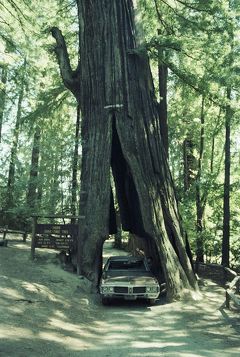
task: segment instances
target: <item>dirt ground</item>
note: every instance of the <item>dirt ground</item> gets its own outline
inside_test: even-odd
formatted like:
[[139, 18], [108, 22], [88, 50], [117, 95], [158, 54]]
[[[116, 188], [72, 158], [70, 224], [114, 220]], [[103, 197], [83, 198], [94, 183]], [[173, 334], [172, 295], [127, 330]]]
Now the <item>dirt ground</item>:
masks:
[[[162, 356], [191, 357], [208, 356], [217, 357], [240, 356], [240, 313], [233, 310], [229, 311], [224, 308], [224, 290], [209, 280], [206, 280], [201, 288], [203, 297], [200, 301], [194, 301], [176, 302], [168, 304], [162, 296], [154, 307], [150, 307], [144, 302], [115, 302], [111, 305], [106, 307], [102, 305], [98, 296], [87, 294], [84, 290], [84, 285], [79, 277], [69, 272], [63, 270], [56, 256], [56, 251], [42, 249], [37, 251], [37, 257], [35, 261], [30, 261], [30, 241], [24, 243], [20, 242], [10, 242], [8, 247], [0, 247], [0, 356], [9, 357], [71, 357], [75, 356], [94, 357], [130, 357], [145, 356], [153, 357]], [[111, 249], [111, 242], [107, 242], [104, 256], [120, 253]]]

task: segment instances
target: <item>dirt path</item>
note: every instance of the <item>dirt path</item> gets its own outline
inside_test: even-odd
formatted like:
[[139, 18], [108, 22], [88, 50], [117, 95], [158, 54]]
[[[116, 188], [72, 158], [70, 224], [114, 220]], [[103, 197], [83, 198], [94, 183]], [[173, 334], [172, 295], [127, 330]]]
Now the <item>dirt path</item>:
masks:
[[[34, 263], [30, 259], [30, 243], [10, 243], [9, 247], [0, 247], [0, 356], [9, 357], [70, 357], [75, 356], [94, 357], [157, 356], [195, 357], [202, 356], [223, 357], [240, 355], [240, 318], [239, 313], [221, 308], [224, 301], [224, 290], [208, 280], [202, 290], [204, 298], [197, 302], [167, 304], [162, 297], [155, 307], [148, 307], [144, 302], [116, 302], [108, 307], [102, 306], [98, 297], [86, 294], [83, 289], [79, 277], [63, 270], [60, 266], [55, 256], [57, 252], [46, 250], [39, 250], [37, 259]], [[109, 255], [114, 253], [108, 244], [104, 254]]]

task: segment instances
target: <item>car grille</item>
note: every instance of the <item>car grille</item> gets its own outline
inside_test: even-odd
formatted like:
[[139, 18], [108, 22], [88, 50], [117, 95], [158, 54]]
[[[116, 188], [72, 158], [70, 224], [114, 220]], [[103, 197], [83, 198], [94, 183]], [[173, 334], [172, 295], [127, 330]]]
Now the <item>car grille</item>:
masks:
[[118, 287], [114, 287], [114, 293], [119, 294], [129, 294], [127, 293], [133, 294], [131, 293], [136, 294], [145, 294], [146, 292], [146, 287], [130, 287], [116, 286]]
[[114, 292], [117, 293], [121, 293], [119, 294], [123, 293], [121, 294], [128, 293], [128, 287], [124, 287], [118, 286], [120, 287], [114, 287]]
[[146, 287], [133, 287], [133, 293], [140, 294], [144, 294], [146, 291]]

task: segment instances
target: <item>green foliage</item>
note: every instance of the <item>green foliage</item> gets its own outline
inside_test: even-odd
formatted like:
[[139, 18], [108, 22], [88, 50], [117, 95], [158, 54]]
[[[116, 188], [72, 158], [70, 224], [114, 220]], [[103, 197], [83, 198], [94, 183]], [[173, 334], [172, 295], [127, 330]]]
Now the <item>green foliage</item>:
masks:
[[[168, 114], [170, 153], [170, 165], [175, 183], [184, 225], [187, 231], [194, 251], [196, 251], [197, 234], [196, 229], [196, 184], [200, 189], [201, 203], [204, 207], [203, 231], [200, 236], [204, 246], [206, 258], [210, 261], [220, 262], [223, 218], [223, 205], [225, 116], [226, 106], [230, 104], [233, 113], [231, 130], [232, 136], [232, 152], [239, 151], [238, 129], [239, 125], [239, 74], [239, 4], [235, 1], [211, 1], [203, 2], [199, 0], [190, 1], [180, 0], [173, 1], [165, 0], [138, 0], [142, 11], [141, 24], [146, 39], [141, 45], [147, 49], [152, 59], [152, 66], [156, 66], [159, 60], [169, 68], [168, 85]], [[232, 264], [240, 264], [237, 255], [236, 242], [240, 232], [237, 224], [239, 217], [237, 198], [239, 200], [239, 185], [231, 184], [231, 244]], [[191, 184], [187, 191], [184, 185], [184, 140], [191, 142], [192, 151]], [[200, 176], [197, 162], [200, 156], [201, 112], [201, 97], [205, 96], [204, 119], [204, 145]], [[236, 171], [239, 175], [239, 155], [232, 155], [232, 182], [236, 181]], [[232, 90], [232, 97], [230, 103], [226, 96], [226, 89], [230, 86]]]
[[[12, 206], [8, 207], [10, 212], [1, 219], [0, 225], [6, 223], [21, 227], [33, 212], [26, 204], [26, 197], [29, 178], [33, 139], [36, 127], [41, 126], [40, 159], [40, 173], [34, 180], [38, 187], [37, 192], [38, 201], [36, 209], [45, 213], [65, 211], [69, 211], [70, 203], [70, 187], [72, 158], [75, 140], [76, 103], [71, 94], [67, 92], [62, 83], [59, 74], [59, 69], [55, 57], [51, 49], [53, 45], [53, 40], [49, 32], [50, 26], [60, 26], [65, 31], [71, 59], [77, 63], [76, 49], [77, 33], [76, 7], [66, 1], [41, 1], [41, 6], [34, 1], [20, 2], [1, 0], [0, 5], [1, 14], [0, 47], [1, 66], [7, 67], [8, 77], [6, 85], [0, 87], [7, 96], [4, 105], [0, 163], [1, 167], [0, 184], [0, 209], [3, 210], [8, 195], [7, 187], [10, 153], [13, 142], [13, 130], [16, 120], [17, 102], [22, 81], [24, 76], [24, 97], [21, 108], [21, 123], [17, 148], [17, 154], [14, 164], [15, 169]], [[15, 216], [15, 222], [11, 217]], [[26, 65], [23, 70], [24, 61]]]

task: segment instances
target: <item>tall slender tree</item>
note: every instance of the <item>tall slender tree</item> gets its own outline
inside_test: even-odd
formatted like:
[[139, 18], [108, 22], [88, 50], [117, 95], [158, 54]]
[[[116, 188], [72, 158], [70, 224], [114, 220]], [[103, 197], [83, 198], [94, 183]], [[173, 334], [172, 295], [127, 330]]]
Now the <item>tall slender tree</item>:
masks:
[[7, 74], [7, 67], [6, 65], [2, 65], [1, 67], [0, 65], [1, 71], [1, 84], [2, 84], [0, 88], [0, 142], [1, 144], [2, 134], [2, 128], [4, 113], [6, 98], [6, 92]]
[[27, 199], [26, 199], [28, 207], [34, 210], [36, 209], [37, 203], [38, 181], [39, 169], [40, 147], [41, 133], [41, 129], [39, 125], [37, 125], [35, 131], [33, 140], [33, 144], [31, 162], [29, 179], [28, 186], [27, 195]]
[[204, 260], [204, 245], [202, 233], [203, 233], [203, 218], [205, 206], [205, 202], [203, 197], [201, 195], [201, 189], [202, 171], [203, 159], [204, 149], [205, 135], [204, 137], [205, 127], [205, 116], [204, 109], [205, 111], [204, 102], [205, 99], [203, 95], [202, 98], [201, 110], [200, 119], [201, 117], [200, 136], [199, 154], [198, 163], [198, 169], [196, 179], [196, 211], [197, 215], [196, 224], [197, 229], [196, 230], [197, 234], [197, 238], [196, 245], [197, 246], [196, 257], [197, 262], [203, 262]]
[[14, 128], [13, 135], [11, 150], [9, 168], [8, 175], [7, 188], [7, 192], [5, 205], [5, 209], [13, 208], [14, 204], [15, 176], [15, 169], [16, 165], [17, 155], [19, 136], [20, 127], [22, 116], [22, 105], [24, 97], [25, 83], [25, 77], [26, 65], [27, 63], [25, 58], [22, 68], [22, 74], [20, 82], [19, 94], [18, 95], [17, 110], [15, 126]]
[[227, 102], [225, 116], [225, 159], [224, 182], [224, 188], [223, 211], [223, 229], [222, 252], [222, 264], [225, 266], [229, 266], [230, 252], [230, 192], [231, 170], [231, 126], [234, 112], [231, 105], [232, 97], [232, 87], [234, 83], [233, 78], [236, 71], [234, 67], [235, 61], [234, 50], [235, 34], [235, 30], [236, 24], [232, 15], [235, 7], [235, 1], [229, 0], [228, 3], [228, 9], [231, 15], [228, 20], [227, 27], [227, 32], [229, 43], [229, 52], [226, 57], [226, 62], [228, 66], [229, 72], [229, 78], [226, 79], [226, 94]]
[[[71, 193], [71, 215], [76, 216], [77, 193], [78, 185], [78, 180], [77, 176], [79, 171], [78, 169], [79, 159], [79, 149], [80, 129], [80, 106], [78, 103], [77, 108], [77, 116], [75, 128], [75, 141], [73, 159], [72, 168], [72, 172]], [[76, 219], [71, 220], [74, 222], [75, 220]]]
[[232, 111], [230, 103], [231, 99], [231, 90], [230, 86], [227, 90], [227, 95], [228, 103], [226, 108], [225, 121], [225, 154], [224, 187], [223, 213], [223, 229], [222, 252], [222, 265], [229, 266], [229, 261], [230, 253], [229, 255], [230, 247], [230, 177], [231, 155], [231, 143], [230, 141], [231, 133], [230, 129], [231, 127]]

